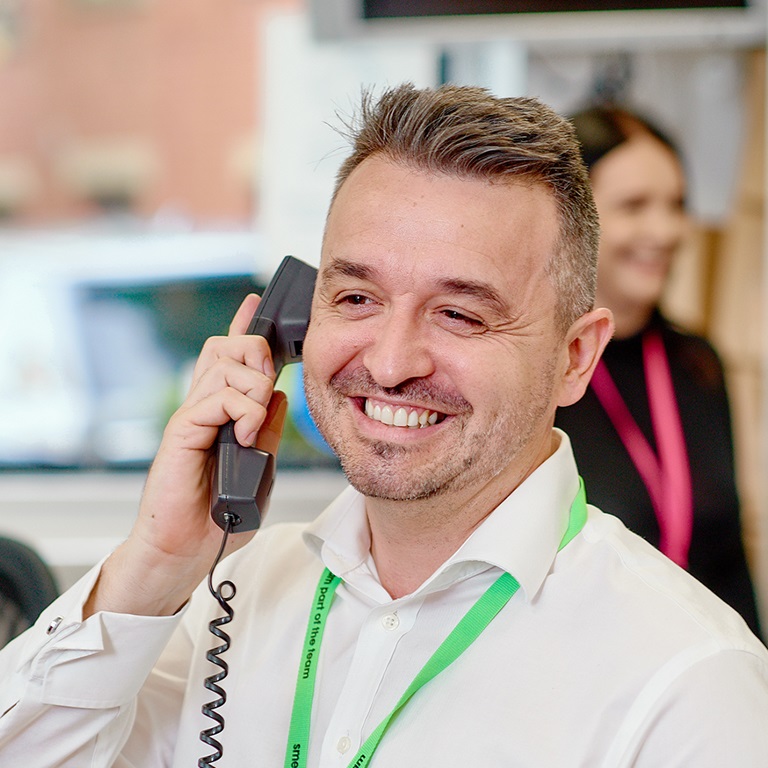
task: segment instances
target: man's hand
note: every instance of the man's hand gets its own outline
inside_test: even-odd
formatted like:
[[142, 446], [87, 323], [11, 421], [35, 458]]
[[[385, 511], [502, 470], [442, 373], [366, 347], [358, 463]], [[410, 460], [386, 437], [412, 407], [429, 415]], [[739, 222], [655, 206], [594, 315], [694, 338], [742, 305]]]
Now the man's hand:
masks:
[[[285, 394], [273, 391], [274, 370], [268, 345], [261, 336], [244, 335], [260, 299], [249, 294], [234, 317], [227, 337], [213, 337], [206, 342], [196, 365], [188, 397], [170, 419], [148, 476], [137, 520], [128, 539], [108, 559], [84, 610], [86, 616], [101, 610], [147, 615], [170, 615], [180, 608], [209, 570], [222, 539], [222, 531], [210, 518], [214, 449], [219, 427], [233, 419], [238, 442], [276, 454], [287, 410]], [[242, 546], [254, 536], [254, 531], [230, 535], [228, 553]]]

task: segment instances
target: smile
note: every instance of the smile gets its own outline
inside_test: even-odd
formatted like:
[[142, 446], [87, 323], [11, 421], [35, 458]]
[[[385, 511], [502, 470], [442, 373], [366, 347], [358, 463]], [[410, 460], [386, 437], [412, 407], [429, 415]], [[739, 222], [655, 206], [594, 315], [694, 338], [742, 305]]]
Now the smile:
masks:
[[415, 429], [422, 428], [436, 424], [440, 418], [440, 413], [424, 409], [411, 408], [374, 404], [370, 399], [366, 399], [364, 411], [369, 418], [385, 425]]

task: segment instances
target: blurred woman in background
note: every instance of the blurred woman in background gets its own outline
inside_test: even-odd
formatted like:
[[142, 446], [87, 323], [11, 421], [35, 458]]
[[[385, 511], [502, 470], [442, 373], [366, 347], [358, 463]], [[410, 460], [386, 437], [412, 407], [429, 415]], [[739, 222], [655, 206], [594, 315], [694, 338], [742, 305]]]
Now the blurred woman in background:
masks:
[[572, 116], [591, 177], [601, 228], [596, 305], [612, 309], [617, 328], [583, 400], [558, 412], [556, 425], [569, 434], [590, 502], [622, 519], [628, 527], [648, 540], [740, 612], [752, 629], [759, 634], [755, 598], [744, 550], [734, 468], [731, 420], [722, 364], [708, 341], [673, 325], [660, 312], [659, 303], [673, 259], [689, 230], [685, 206], [686, 182], [680, 155], [671, 141], [649, 121], [619, 108], [595, 107]]

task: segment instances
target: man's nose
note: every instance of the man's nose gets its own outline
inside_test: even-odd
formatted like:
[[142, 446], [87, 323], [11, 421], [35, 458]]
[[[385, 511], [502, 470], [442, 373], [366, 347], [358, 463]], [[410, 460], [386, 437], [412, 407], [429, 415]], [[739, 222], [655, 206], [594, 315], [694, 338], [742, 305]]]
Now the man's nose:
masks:
[[434, 372], [434, 359], [430, 343], [430, 335], [423, 319], [410, 317], [392, 312], [381, 319], [363, 355], [363, 363], [377, 384], [383, 387], [395, 387], [410, 379], [427, 377]]

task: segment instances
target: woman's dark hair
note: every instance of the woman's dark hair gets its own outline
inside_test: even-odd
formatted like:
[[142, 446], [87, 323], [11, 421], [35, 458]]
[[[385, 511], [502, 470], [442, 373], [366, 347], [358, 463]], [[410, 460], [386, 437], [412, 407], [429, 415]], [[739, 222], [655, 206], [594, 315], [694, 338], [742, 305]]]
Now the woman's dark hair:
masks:
[[616, 106], [593, 106], [577, 112], [569, 117], [575, 128], [581, 151], [583, 161], [589, 170], [606, 154], [637, 135], [649, 135], [656, 139], [669, 149], [678, 159], [682, 160], [678, 146], [665, 132], [650, 120], [632, 111]]

